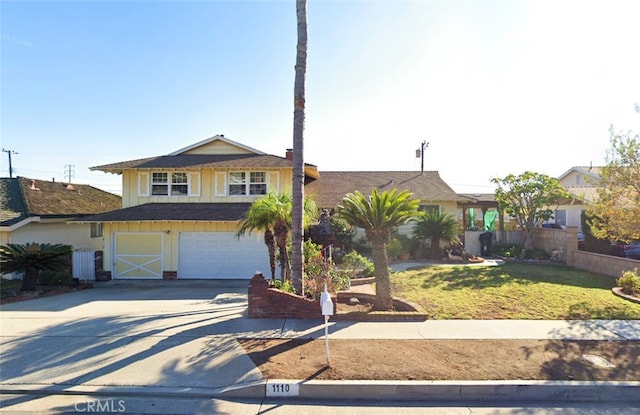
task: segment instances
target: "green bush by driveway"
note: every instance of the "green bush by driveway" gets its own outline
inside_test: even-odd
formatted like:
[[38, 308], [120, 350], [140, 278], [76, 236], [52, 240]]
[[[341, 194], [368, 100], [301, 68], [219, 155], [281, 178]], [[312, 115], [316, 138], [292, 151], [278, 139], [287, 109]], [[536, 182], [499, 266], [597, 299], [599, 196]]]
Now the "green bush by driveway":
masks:
[[614, 278], [562, 266], [507, 263], [501, 266], [430, 266], [392, 274], [393, 295], [412, 301], [422, 306], [432, 319], [640, 319], [640, 304], [635, 304], [613, 295], [610, 289], [617, 284]]

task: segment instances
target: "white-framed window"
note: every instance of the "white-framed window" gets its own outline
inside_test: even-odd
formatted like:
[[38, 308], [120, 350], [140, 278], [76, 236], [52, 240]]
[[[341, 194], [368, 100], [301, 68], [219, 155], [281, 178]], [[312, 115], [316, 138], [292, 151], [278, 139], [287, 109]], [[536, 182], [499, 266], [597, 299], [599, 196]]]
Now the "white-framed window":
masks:
[[168, 173], [164, 172], [153, 172], [151, 180], [151, 195], [168, 195], [169, 184], [168, 183]]
[[185, 196], [189, 195], [189, 175], [185, 172], [152, 172], [151, 177], [151, 196], [166, 196], [170, 195], [175, 196]]
[[188, 178], [187, 173], [183, 172], [178, 173], [172, 173], [171, 176], [172, 180], [171, 181], [171, 195], [184, 195], [184, 196], [188, 195]]
[[228, 176], [228, 195], [233, 196], [258, 195], [265, 195], [267, 192], [267, 172], [230, 172]]
[[266, 172], [250, 172], [249, 191], [249, 195], [265, 195], [267, 192], [267, 176]]

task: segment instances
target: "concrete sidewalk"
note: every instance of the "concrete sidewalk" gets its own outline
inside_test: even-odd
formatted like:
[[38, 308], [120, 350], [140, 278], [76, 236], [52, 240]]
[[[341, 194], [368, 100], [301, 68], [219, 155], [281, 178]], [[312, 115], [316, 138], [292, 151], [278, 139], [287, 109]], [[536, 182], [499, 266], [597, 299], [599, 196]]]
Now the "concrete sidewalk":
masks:
[[[260, 372], [235, 340], [240, 337], [263, 338], [320, 338], [325, 334], [321, 320], [251, 320], [246, 317], [246, 282], [166, 281], [118, 282], [99, 284], [93, 289], [1, 306], [0, 319], [0, 393], [27, 393], [34, 397], [49, 394], [74, 394], [148, 396], [199, 396], [260, 399], [273, 395], [274, 387], [296, 391], [292, 398], [321, 399], [342, 396], [349, 399], [476, 399], [603, 400], [637, 401], [640, 396], [640, 382], [415, 382], [332, 382], [289, 380], [264, 380]], [[490, 321], [448, 320], [402, 323], [330, 322], [331, 339], [477, 339], [490, 338], [505, 339], [640, 340], [640, 321], [618, 321], [598, 320], [576, 321], [506, 320]], [[16, 403], [3, 398], [1, 410], [10, 410]]]

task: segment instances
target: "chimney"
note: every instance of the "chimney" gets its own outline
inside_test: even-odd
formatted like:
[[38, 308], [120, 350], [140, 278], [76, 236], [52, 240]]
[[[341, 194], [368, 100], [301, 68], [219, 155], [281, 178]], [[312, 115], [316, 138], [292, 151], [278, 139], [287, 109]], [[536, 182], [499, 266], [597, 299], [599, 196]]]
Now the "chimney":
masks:
[[293, 160], [293, 149], [286, 149], [285, 157], [289, 160]]

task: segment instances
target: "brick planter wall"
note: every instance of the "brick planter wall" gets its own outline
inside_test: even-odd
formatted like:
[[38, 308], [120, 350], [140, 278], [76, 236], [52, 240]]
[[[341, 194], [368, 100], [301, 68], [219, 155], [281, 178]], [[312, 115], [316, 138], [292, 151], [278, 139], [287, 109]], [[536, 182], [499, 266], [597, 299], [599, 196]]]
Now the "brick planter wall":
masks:
[[[323, 319], [320, 302], [276, 289], [270, 288], [268, 282], [262, 273], [258, 273], [253, 276], [250, 282], [248, 289], [248, 306], [249, 318], [275, 318], [298, 319]], [[336, 312], [336, 299], [332, 298], [334, 306], [334, 315]]]

